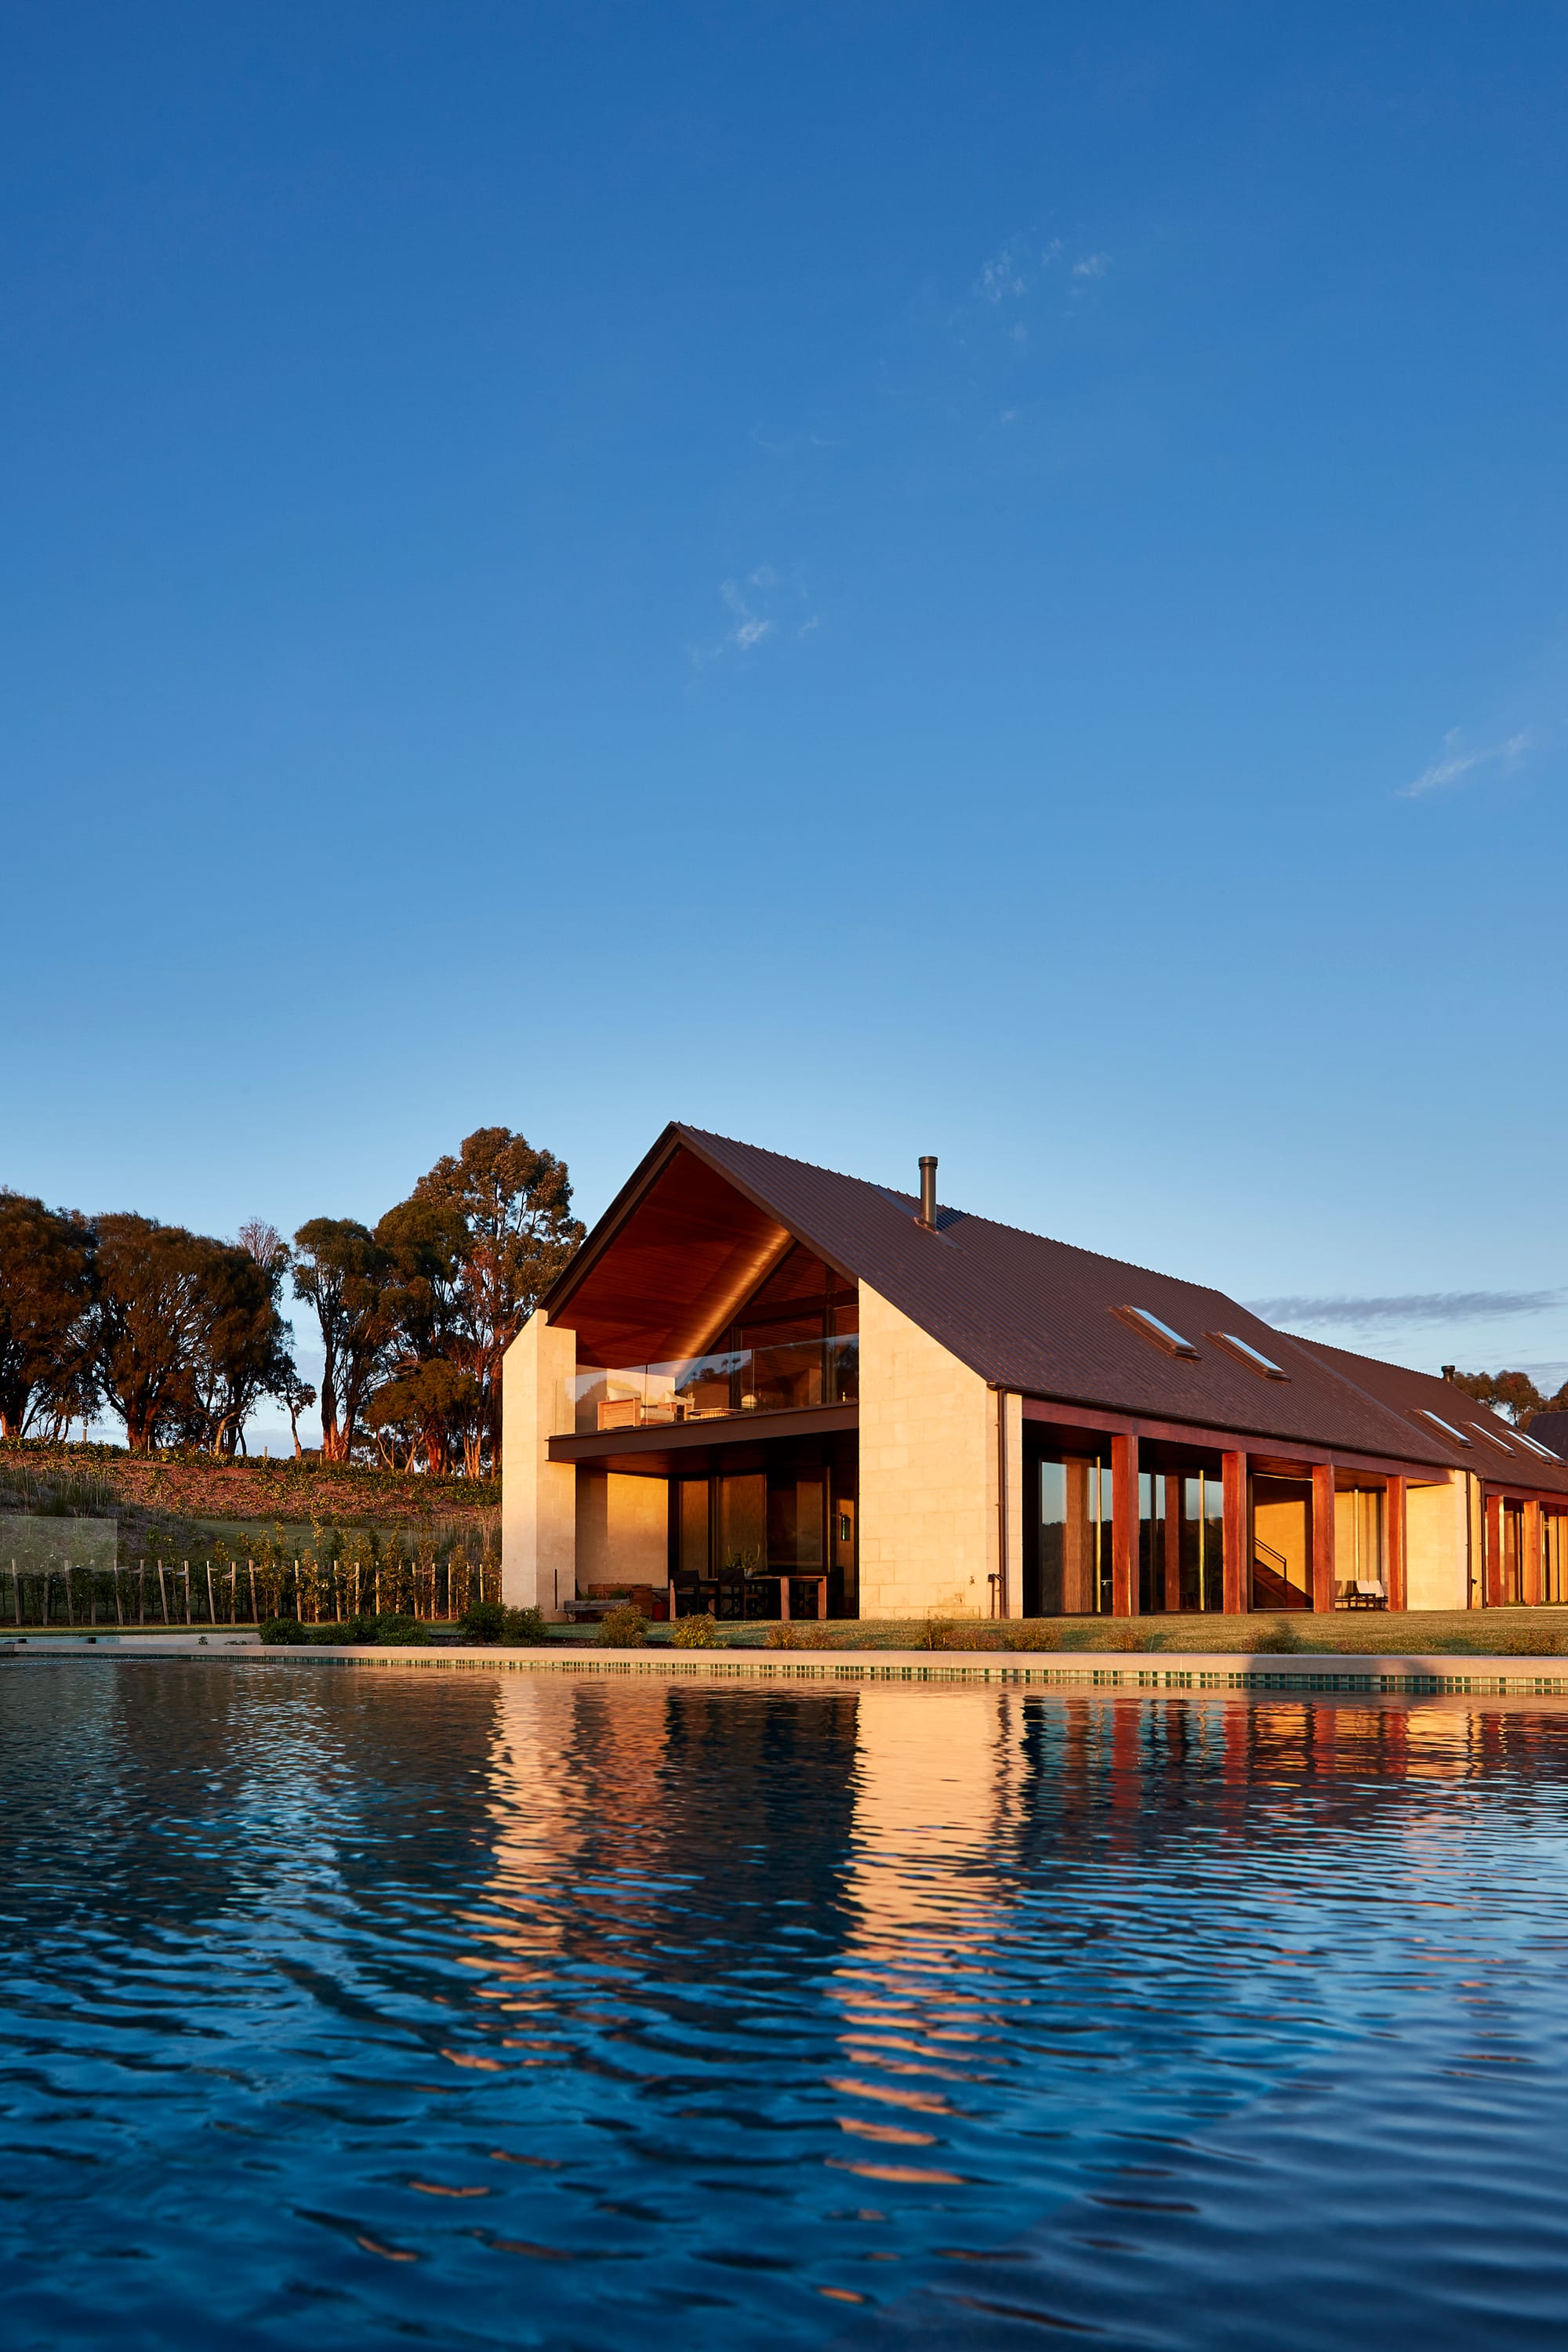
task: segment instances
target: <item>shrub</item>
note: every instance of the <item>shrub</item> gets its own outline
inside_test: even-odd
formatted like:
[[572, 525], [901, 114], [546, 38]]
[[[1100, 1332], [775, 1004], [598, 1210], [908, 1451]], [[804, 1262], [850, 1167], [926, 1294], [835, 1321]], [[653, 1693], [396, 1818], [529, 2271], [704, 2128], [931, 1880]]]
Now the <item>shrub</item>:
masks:
[[1122, 1620], [1108, 1629], [1098, 1646], [1106, 1650], [1126, 1653], [1136, 1653], [1160, 1649], [1164, 1642], [1163, 1634], [1145, 1629], [1135, 1621]]
[[259, 1628], [261, 1643], [271, 1645], [306, 1645], [311, 1638], [309, 1629], [294, 1618], [275, 1618], [264, 1622]]
[[378, 1639], [379, 1628], [377, 1618], [373, 1614], [363, 1614], [349, 1618], [340, 1629], [341, 1640], [350, 1643], [374, 1643]]
[[416, 1645], [424, 1643], [427, 1637], [424, 1626], [411, 1615], [384, 1613], [377, 1621], [377, 1639], [384, 1643], [401, 1645]]
[[599, 1623], [597, 1640], [601, 1645], [615, 1647], [635, 1647], [647, 1645], [646, 1622], [639, 1612], [627, 1602], [608, 1611]]
[[674, 1645], [685, 1649], [710, 1648], [722, 1646], [714, 1617], [710, 1611], [677, 1618], [672, 1627], [671, 1639]]
[[500, 1602], [479, 1601], [468, 1606], [459, 1621], [462, 1630], [474, 1639], [486, 1643], [501, 1642], [506, 1633], [506, 1620], [508, 1612]]
[[929, 1612], [915, 1635], [915, 1646], [930, 1651], [938, 1651], [947, 1646], [949, 1636], [955, 1629], [953, 1621]]
[[1250, 1646], [1254, 1654], [1286, 1654], [1300, 1653], [1306, 1645], [1287, 1620], [1279, 1619], [1257, 1634]]
[[1005, 1647], [1014, 1652], [1048, 1651], [1076, 1646], [1084, 1638], [1078, 1629], [1061, 1632], [1047, 1621], [1020, 1620], [1005, 1625], [1003, 1637]]
[[546, 1620], [542, 1610], [535, 1606], [521, 1608], [504, 1608], [502, 1637], [507, 1643], [518, 1646], [540, 1647], [547, 1645], [549, 1638]]
[[834, 1637], [826, 1622], [809, 1621], [788, 1621], [770, 1626], [765, 1637], [765, 1646], [777, 1649], [820, 1649], [832, 1646]]

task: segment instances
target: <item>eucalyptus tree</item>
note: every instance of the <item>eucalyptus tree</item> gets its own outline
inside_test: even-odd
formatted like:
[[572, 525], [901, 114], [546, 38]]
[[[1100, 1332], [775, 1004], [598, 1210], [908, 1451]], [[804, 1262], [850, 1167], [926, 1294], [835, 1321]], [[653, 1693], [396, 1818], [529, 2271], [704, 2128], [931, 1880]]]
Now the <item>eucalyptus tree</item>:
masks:
[[93, 1294], [95, 1234], [80, 1213], [48, 1209], [41, 1200], [0, 1188], [0, 1438], [16, 1438], [40, 1424], [57, 1424], [92, 1411], [96, 1399], [89, 1352], [89, 1319]]
[[132, 1452], [143, 1452], [187, 1427], [198, 1406], [195, 1370], [209, 1313], [202, 1281], [204, 1243], [187, 1230], [127, 1212], [104, 1214], [95, 1219], [97, 1289], [91, 1314], [90, 1359], [103, 1400], [123, 1423]]
[[416, 1185], [408, 1206], [439, 1204], [460, 1218], [465, 1241], [453, 1279], [448, 1328], [440, 1351], [472, 1376], [477, 1393], [473, 1430], [464, 1447], [465, 1469], [478, 1475], [485, 1463], [499, 1464], [500, 1445], [500, 1367], [505, 1349], [582, 1240], [584, 1228], [571, 1213], [572, 1188], [566, 1163], [504, 1126], [477, 1129], [464, 1139], [457, 1155], [445, 1155]]
[[320, 1328], [323, 1358], [320, 1391], [323, 1459], [350, 1460], [363, 1406], [398, 1335], [398, 1310], [390, 1255], [365, 1226], [355, 1221], [321, 1217], [307, 1222], [295, 1234], [294, 1296], [312, 1307]]

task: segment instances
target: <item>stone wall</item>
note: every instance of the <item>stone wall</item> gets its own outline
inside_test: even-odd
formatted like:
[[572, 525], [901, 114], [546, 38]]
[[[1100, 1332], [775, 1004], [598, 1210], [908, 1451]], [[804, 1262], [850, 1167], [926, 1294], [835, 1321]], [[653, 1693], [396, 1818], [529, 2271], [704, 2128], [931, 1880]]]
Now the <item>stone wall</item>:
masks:
[[560, 1604], [575, 1592], [576, 1509], [576, 1466], [549, 1462], [548, 1437], [570, 1432], [573, 1426], [570, 1384], [575, 1370], [575, 1332], [552, 1328], [542, 1312], [535, 1312], [504, 1354], [502, 1370], [502, 1590], [508, 1606], [539, 1606], [549, 1617], [562, 1614]]
[[1410, 1485], [1406, 1491], [1406, 1606], [1411, 1609], [1465, 1609], [1468, 1604], [1468, 1593], [1472, 1513], [1469, 1488], [1476, 1484], [1466, 1473], [1456, 1472], [1442, 1485]]
[[[958, 1617], [989, 1617], [999, 1551], [997, 1397], [984, 1381], [879, 1295], [861, 1285], [859, 1446], [860, 1616], [866, 1619], [921, 1618], [930, 1612]], [[1016, 1398], [1006, 1400], [1011, 1606], [1016, 1611], [1021, 1580], [1022, 1458], [1020, 1407]]]
[[604, 1583], [651, 1584], [662, 1590], [668, 1577], [668, 1483], [666, 1479], [599, 1472], [584, 1467], [577, 1472], [576, 1515], [576, 1570], [579, 1591]]

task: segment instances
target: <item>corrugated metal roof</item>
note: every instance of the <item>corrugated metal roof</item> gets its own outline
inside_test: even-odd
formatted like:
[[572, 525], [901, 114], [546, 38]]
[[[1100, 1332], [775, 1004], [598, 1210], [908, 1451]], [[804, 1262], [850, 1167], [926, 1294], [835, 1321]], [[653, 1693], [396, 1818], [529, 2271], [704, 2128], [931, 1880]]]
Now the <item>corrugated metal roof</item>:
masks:
[[1529, 1433], [1555, 1454], [1568, 1457], [1568, 1412], [1548, 1412], [1535, 1414], [1529, 1424]]
[[[1432, 1413], [1470, 1441], [1468, 1448], [1438, 1439], [1448, 1460], [1496, 1483], [1568, 1493], [1568, 1464], [1548, 1461], [1533, 1452], [1510, 1423], [1443, 1379], [1314, 1341], [1298, 1339], [1295, 1344], [1321, 1357], [1328, 1367], [1405, 1418]], [[1552, 1437], [1542, 1429], [1542, 1420], [1563, 1420], [1568, 1435], [1568, 1416], [1537, 1416], [1527, 1433], [1550, 1448]]]
[[[1429, 1402], [1424, 1392], [1406, 1403], [1401, 1380], [1456, 1395], [1445, 1383], [1383, 1366], [1388, 1383], [1357, 1374], [1364, 1360], [1277, 1331], [1221, 1292], [945, 1207], [933, 1234], [916, 1223], [917, 1197], [676, 1122], [643, 1163], [651, 1170], [677, 1142], [690, 1150], [847, 1276], [868, 1284], [988, 1382], [1047, 1401], [1203, 1426], [1273, 1442], [1517, 1475], [1502, 1453], [1483, 1463], [1447, 1441], [1410, 1408]], [[1171, 1356], [1123, 1320], [1117, 1309], [1142, 1307], [1194, 1344], [1197, 1360]], [[1289, 1377], [1268, 1380], [1213, 1342], [1214, 1333], [1232, 1334], [1277, 1363]], [[1568, 1488], [1568, 1473], [1530, 1455], [1531, 1483]], [[571, 1295], [570, 1267], [544, 1303]], [[636, 1178], [602, 1224], [621, 1214]], [[1496, 1421], [1465, 1400], [1473, 1418]]]

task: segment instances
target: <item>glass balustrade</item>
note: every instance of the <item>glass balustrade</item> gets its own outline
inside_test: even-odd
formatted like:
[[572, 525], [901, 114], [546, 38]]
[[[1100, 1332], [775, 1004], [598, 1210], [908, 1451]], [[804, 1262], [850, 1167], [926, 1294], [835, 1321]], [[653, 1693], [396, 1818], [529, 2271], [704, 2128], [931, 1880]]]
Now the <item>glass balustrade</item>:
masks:
[[584, 1433], [787, 1411], [854, 1401], [858, 1398], [858, 1337], [853, 1334], [828, 1339], [795, 1339], [772, 1346], [731, 1349], [685, 1360], [640, 1366], [580, 1370], [571, 1383], [575, 1432]]

